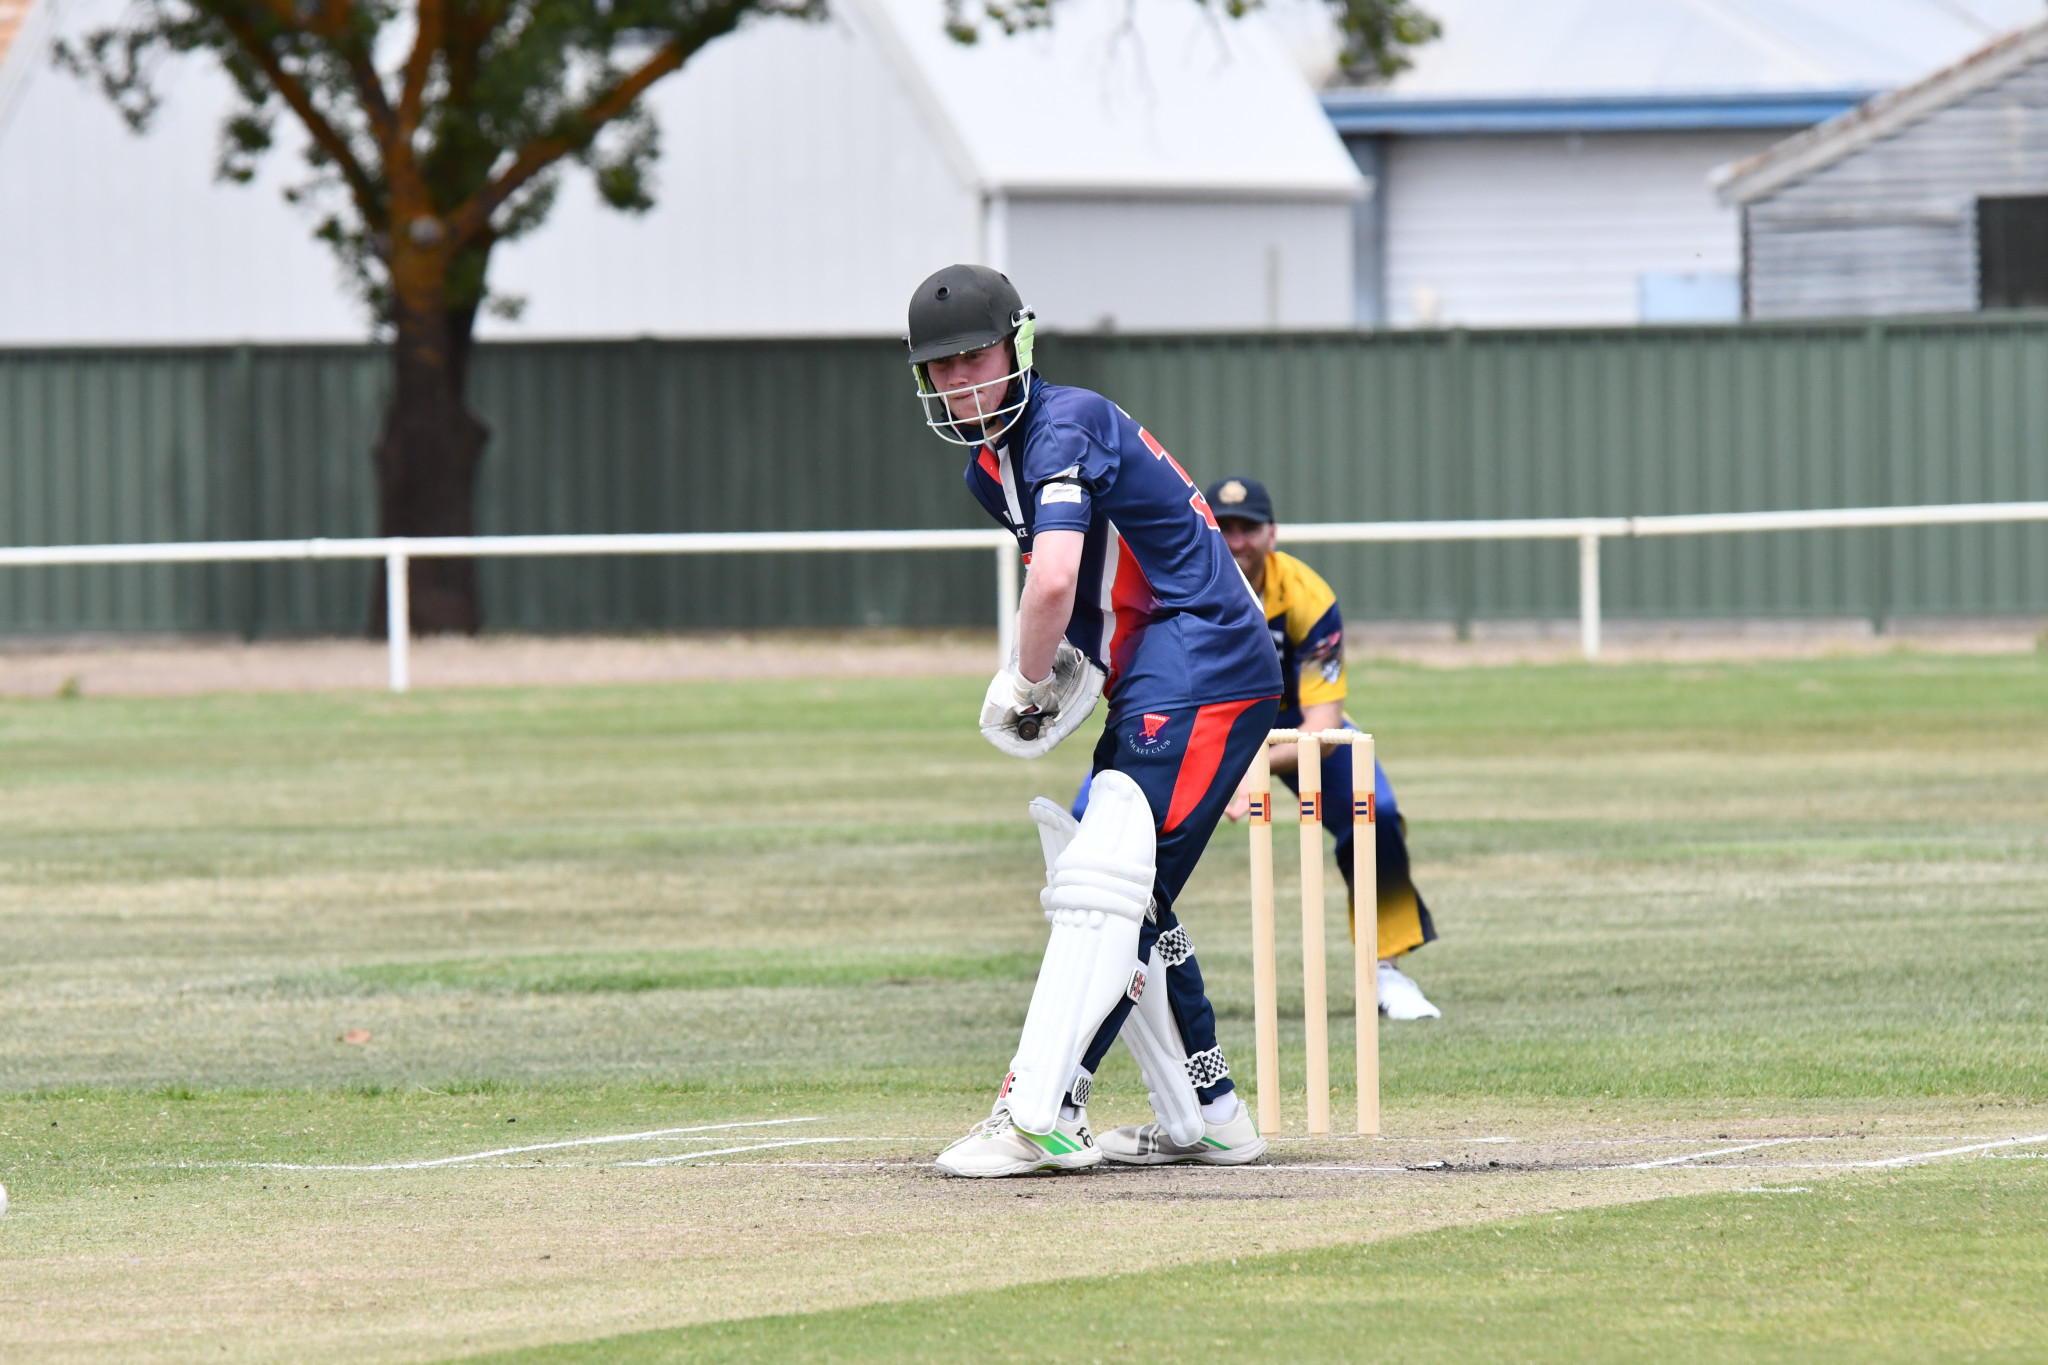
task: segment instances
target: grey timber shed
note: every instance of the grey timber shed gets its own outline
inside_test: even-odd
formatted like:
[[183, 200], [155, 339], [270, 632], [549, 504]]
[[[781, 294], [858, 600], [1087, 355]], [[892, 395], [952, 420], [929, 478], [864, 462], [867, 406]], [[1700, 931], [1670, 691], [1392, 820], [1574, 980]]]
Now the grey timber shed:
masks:
[[1718, 196], [1741, 214], [1743, 309], [1750, 318], [1778, 318], [1964, 312], [1987, 308], [2048, 306], [2048, 19], [2013, 31], [1920, 81], [1883, 95], [1714, 174]]

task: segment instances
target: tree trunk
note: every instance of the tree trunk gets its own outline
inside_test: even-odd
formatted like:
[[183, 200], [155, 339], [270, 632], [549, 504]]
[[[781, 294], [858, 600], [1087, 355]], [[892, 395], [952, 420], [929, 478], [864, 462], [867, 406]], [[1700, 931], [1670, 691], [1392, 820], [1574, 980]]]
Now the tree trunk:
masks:
[[[475, 308], [409, 308], [402, 299], [396, 303], [393, 395], [375, 455], [380, 499], [379, 534], [387, 536], [448, 536], [473, 534], [475, 477], [490, 433], [487, 424], [467, 405], [466, 390]], [[475, 633], [481, 624], [474, 559], [414, 558], [408, 567], [412, 634]], [[386, 633], [386, 608], [383, 565], [377, 565], [370, 628], [375, 637]]]

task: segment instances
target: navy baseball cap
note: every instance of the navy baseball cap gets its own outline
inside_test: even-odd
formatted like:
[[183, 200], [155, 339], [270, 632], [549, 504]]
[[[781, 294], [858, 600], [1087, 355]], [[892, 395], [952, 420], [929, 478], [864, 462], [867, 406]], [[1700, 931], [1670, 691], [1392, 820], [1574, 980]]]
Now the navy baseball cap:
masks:
[[1263, 483], [1246, 476], [1231, 476], [1218, 481], [1206, 490], [1205, 496], [1215, 516], [1262, 524], [1270, 524], [1276, 521], [1271, 500]]

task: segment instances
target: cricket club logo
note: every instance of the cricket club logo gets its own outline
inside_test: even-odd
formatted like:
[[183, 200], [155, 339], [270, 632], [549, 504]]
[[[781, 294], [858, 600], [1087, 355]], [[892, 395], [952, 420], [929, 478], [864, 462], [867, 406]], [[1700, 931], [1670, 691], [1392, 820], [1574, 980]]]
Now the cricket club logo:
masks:
[[1164, 732], [1171, 719], [1169, 715], [1158, 713], [1144, 713], [1140, 718], [1139, 725], [1127, 737], [1129, 746], [1134, 753], [1153, 754], [1162, 752], [1172, 745], [1172, 738]]

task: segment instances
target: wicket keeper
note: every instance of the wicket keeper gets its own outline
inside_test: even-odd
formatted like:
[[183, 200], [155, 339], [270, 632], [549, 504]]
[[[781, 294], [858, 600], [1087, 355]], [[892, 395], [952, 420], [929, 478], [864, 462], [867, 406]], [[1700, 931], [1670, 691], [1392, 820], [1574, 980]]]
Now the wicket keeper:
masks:
[[[967, 451], [967, 487], [995, 520], [1016, 535], [1028, 568], [1011, 662], [990, 683], [979, 720], [983, 736], [1004, 753], [1031, 759], [1049, 752], [1108, 698], [1107, 722], [1095, 751], [1084, 818], [1043, 797], [1031, 805], [1047, 869], [1039, 899], [1052, 928], [1019, 1043], [989, 1117], [939, 1154], [938, 1167], [954, 1175], [984, 1177], [1082, 1169], [1104, 1161], [1249, 1163], [1267, 1148], [1233, 1086], [1188, 933], [1175, 919], [1174, 902], [1279, 710], [1281, 674], [1259, 605], [1234, 563], [1202, 491], [1156, 439], [1102, 395], [1048, 383], [1033, 368], [1034, 315], [1006, 276], [985, 266], [952, 265], [920, 283], [908, 307], [908, 357], [929, 428]], [[1094, 1073], [1120, 1032], [1137, 1060], [1157, 1121], [1094, 1137], [1085, 1112]]]
[[[1213, 484], [1206, 494], [1232, 554], [1252, 589], [1258, 593], [1283, 676], [1283, 699], [1277, 726], [1312, 731], [1356, 727], [1343, 710], [1347, 692], [1341, 611], [1328, 583], [1303, 561], [1276, 549], [1277, 527], [1271, 499], [1262, 482], [1237, 475]], [[1412, 883], [1403, 821], [1390, 782], [1375, 760], [1378, 931], [1378, 995], [1382, 1014], [1401, 1020], [1440, 1017], [1440, 1011], [1395, 961], [1437, 937], [1429, 910]], [[1356, 935], [1352, 808], [1352, 749], [1350, 745], [1323, 746], [1324, 822], [1336, 838], [1335, 856], [1352, 901], [1352, 931]], [[1272, 773], [1298, 792], [1295, 751], [1283, 744], [1271, 750]], [[1245, 815], [1249, 797], [1241, 790], [1226, 813], [1235, 821]]]

